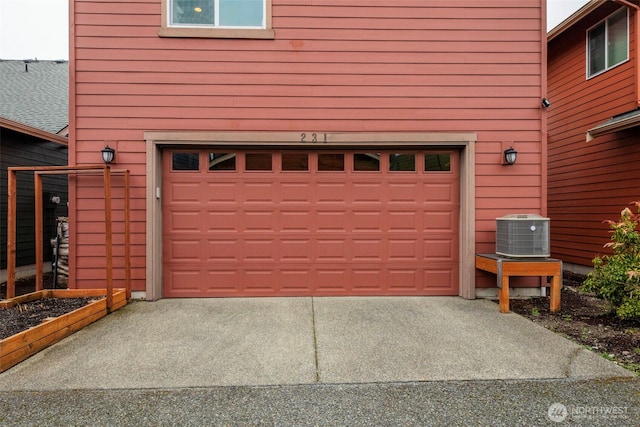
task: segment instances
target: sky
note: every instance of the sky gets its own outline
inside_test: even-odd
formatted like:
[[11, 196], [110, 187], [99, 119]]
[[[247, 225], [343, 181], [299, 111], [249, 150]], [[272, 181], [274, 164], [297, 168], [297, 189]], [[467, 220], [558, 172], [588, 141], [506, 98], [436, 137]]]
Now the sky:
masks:
[[[0, 59], [45, 59], [49, 60], [68, 59], [68, 0], [0, 0]], [[548, 30], [554, 27], [567, 17], [584, 5], [589, 0], [547, 0], [548, 20]]]

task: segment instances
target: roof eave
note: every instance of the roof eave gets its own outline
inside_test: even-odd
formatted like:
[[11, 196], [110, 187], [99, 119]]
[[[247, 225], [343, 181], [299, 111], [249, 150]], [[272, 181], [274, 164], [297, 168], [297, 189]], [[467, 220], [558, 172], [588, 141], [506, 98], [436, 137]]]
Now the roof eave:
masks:
[[559, 24], [547, 33], [547, 42], [549, 42], [563, 33], [585, 17], [591, 13], [596, 9], [608, 1], [609, 0], [591, 0], [577, 11]]
[[35, 137], [45, 140], [63, 145], [68, 146], [68, 138], [60, 135], [55, 134], [39, 129], [11, 120], [1, 117], [0, 118], [0, 127], [2, 127]]
[[586, 133], [586, 142], [590, 142], [595, 138], [602, 135], [624, 130], [635, 127], [640, 125], [640, 114], [619, 121], [615, 121], [610, 123], [606, 123], [602, 124], [590, 129]]

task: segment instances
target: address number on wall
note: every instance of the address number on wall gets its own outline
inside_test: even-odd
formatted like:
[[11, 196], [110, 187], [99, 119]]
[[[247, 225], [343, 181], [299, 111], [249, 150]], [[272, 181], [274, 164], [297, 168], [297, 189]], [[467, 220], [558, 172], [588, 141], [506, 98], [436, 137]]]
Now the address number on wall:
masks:
[[300, 142], [305, 143], [326, 143], [327, 141], [327, 134], [325, 133], [321, 134], [315, 133], [301, 133], [300, 136]]

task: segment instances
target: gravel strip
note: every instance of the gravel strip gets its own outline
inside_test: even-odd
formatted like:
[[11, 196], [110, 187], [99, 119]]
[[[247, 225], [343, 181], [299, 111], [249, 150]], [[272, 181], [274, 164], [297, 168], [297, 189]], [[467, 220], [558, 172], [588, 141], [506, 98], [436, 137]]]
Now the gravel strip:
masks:
[[[541, 426], [546, 425], [637, 426], [640, 419], [640, 377], [627, 380], [574, 381], [570, 380], [526, 381], [468, 381], [342, 385], [313, 385], [258, 387], [222, 387], [183, 389], [30, 391], [0, 393], [0, 426], [29, 425], [46, 426], [69, 425], [113, 426], [216, 425], [329, 426], [386, 426], [393, 425], [412, 426]], [[552, 416], [559, 422], [550, 421], [548, 413], [553, 404]]]

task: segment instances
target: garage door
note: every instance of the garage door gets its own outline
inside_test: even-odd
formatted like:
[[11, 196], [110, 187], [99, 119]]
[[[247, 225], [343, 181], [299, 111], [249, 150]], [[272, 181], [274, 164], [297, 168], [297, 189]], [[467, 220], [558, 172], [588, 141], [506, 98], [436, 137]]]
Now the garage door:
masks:
[[163, 151], [163, 297], [378, 295], [458, 295], [459, 162], [457, 151], [366, 152], [362, 151], [245, 151], [226, 149], [168, 150]]

